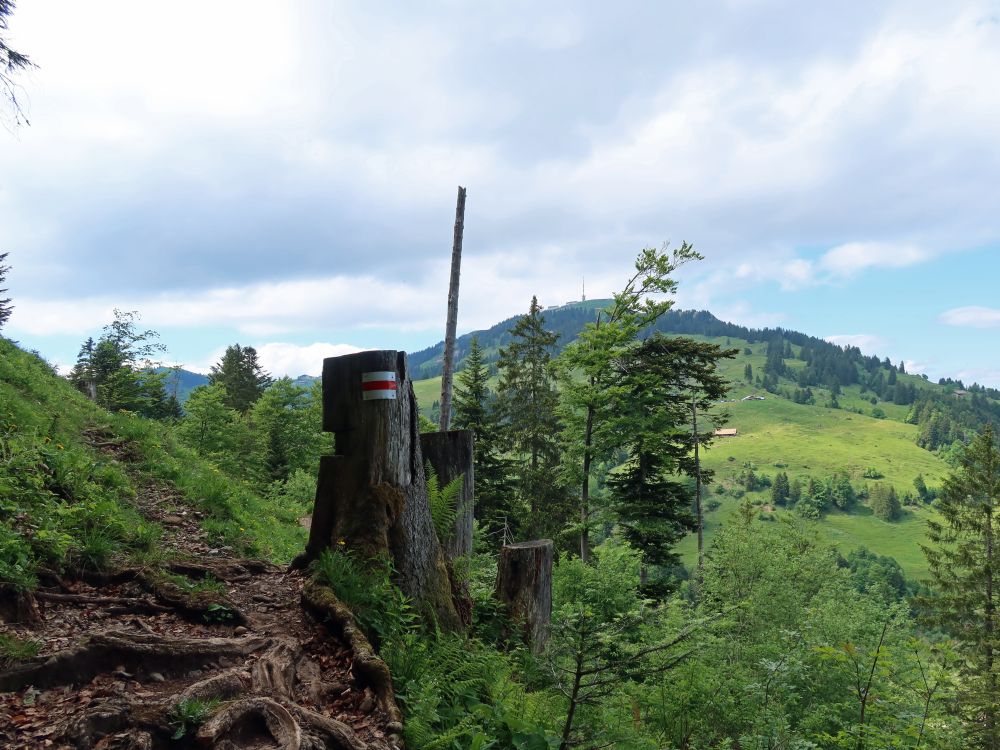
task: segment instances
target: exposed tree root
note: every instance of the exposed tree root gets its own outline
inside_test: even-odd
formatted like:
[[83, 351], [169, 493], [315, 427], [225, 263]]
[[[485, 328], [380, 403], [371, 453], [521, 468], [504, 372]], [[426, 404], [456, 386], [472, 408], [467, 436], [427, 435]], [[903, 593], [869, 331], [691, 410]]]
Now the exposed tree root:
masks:
[[142, 599], [123, 597], [112, 597], [83, 594], [61, 593], [39, 590], [34, 593], [36, 598], [43, 601], [57, 602], [88, 605], [94, 607], [114, 607], [116, 612], [145, 612], [160, 613], [173, 611], [170, 607], [161, 605]]
[[199, 742], [210, 747], [227, 748], [255, 747], [261, 744], [262, 739], [272, 738], [281, 750], [300, 750], [302, 745], [302, 733], [299, 725], [284, 706], [269, 698], [257, 696], [239, 700], [225, 706], [199, 728], [196, 737]]
[[168, 638], [154, 635], [114, 631], [90, 635], [75, 647], [48, 656], [32, 659], [0, 674], [0, 692], [19, 690], [29, 685], [39, 688], [85, 682], [107, 670], [109, 664], [122, 664], [127, 669], [161, 670], [171, 674], [219, 657], [245, 656], [268, 645], [267, 639], [254, 637], [236, 638]]
[[372, 689], [378, 706], [390, 719], [386, 729], [394, 734], [398, 743], [402, 730], [402, 714], [396, 702], [390, 671], [384, 661], [377, 656], [367, 638], [356, 622], [350, 609], [340, 602], [329, 588], [308, 580], [302, 588], [302, 601], [307, 610], [328, 621], [341, 636], [354, 654], [353, 670], [361, 682]]

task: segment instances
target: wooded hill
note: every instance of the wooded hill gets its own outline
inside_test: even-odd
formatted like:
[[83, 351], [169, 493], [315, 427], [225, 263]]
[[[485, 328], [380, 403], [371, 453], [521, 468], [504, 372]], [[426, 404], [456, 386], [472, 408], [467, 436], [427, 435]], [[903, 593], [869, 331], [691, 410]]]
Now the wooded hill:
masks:
[[[933, 493], [948, 472], [958, 449], [987, 422], [1000, 425], [1000, 391], [950, 380], [935, 382], [905, 372], [899, 365], [801, 333], [780, 329], [750, 329], [721, 321], [707, 312], [670, 310], [652, 328], [668, 335], [684, 335], [739, 351], [735, 358], [720, 363], [720, 372], [732, 383], [729, 398], [717, 410], [730, 416], [726, 426], [737, 430], [735, 438], [719, 438], [704, 454], [705, 467], [716, 475], [707, 504], [706, 535], [710, 539], [735, 513], [745, 499], [752, 500], [764, 517], [777, 520], [790, 511], [772, 501], [772, 479], [782, 473], [792, 482], [827, 481], [832, 477], [845, 474], [861, 501], [817, 515], [824, 535], [845, 552], [862, 547], [895, 559], [913, 582], [922, 579], [928, 570], [921, 549], [926, 521], [933, 516]], [[545, 328], [560, 335], [554, 350], [562, 350], [609, 300], [596, 300], [544, 310]], [[458, 356], [464, 358], [475, 336], [495, 377], [499, 349], [507, 345], [516, 317], [459, 339]], [[867, 493], [877, 485], [891, 485], [901, 504], [892, 521], [877, 518], [867, 503]], [[433, 421], [440, 392], [440, 377], [429, 377], [413, 384], [423, 413]], [[440, 370], [440, 343], [412, 356], [424, 374]], [[679, 545], [688, 568], [696, 560], [694, 535]], [[914, 481], [918, 478], [930, 490], [920, 497]]]

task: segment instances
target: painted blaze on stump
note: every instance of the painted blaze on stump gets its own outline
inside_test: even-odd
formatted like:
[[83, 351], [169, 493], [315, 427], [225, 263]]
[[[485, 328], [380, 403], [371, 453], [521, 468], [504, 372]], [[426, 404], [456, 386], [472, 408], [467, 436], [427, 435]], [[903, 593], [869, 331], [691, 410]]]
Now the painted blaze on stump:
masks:
[[426, 614], [448, 629], [460, 624], [451, 597], [451, 583], [430, 513], [418, 428], [418, 414], [404, 352], [380, 350], [324, 359], [323, 374], [323, 430], [335, 433], [335, 455], [321, 457], [316, 497], [305, 560], [314, 559], [324, 548], [342, 545], [364, 557], [388, 556], [394, 565], [399, 585]]
[[523, 637], [534, 653], [539, 653], [548, 641], [552, 604], [552, 571], [554, 546], [551, 540], [543, 539], [502, 546], [498, 569], [497, 596], [506, 606], [509, 617], [523, 626]]

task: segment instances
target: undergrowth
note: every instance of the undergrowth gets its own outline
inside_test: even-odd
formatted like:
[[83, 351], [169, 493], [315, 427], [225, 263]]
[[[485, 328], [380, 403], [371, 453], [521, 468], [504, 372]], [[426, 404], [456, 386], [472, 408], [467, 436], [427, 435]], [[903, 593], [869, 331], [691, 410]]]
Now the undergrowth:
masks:
[[[296, 484], [259, 493], [238, 479], [226, 475], [175, 439], [171, 426], [124, 412], [112, 414], [94, 405], [37, 356], [0, 337], [0, 585], [22, 592], [35, 588], [39, 570], [103, 569], [135, 559], [142, 564], [159, 559], [160, 527], [143, 519], [132, 503], [149, 481], [174, 485], [188, 504], [207, 512], [203, 525], [215, 544], [231, 547], [237, 554], [262, 556], [286, 562], [305, 545], [305, 531], [297, 523], [302, 503], [290, 502], [289, 491], [301, 495], [302, 476]], [[96, 441], [113, 447], [121, 461], [90, 444]]]
[[[498, 651], [497, 644], [476, 636], [471, 637], [424, 628], [407, 598], [393, 582], [391, 566], [385, 561], [359, 561], [356, 555], [341, 547], [321, 553], [312, 570], [317, 580], [331, 587], [338, 598], [352, 610], [362, 628], [369, 634], [391, 671], [398, 701], [405, 715], [404, 730], [407, 747], [431, 750], [447, 748], [515, 748], [519, 750], [548, 750], [552, 737], [542, 730], [547, 718], [559, 713], [548, 692], [528, 692], [518, 677], [535, 669], [526, 650]], [[490, 565], [478, 562], [467, 567], [476, 573], [468, 578], [474, 596], [486, 590], [482, 584]], [[477, 632], [500, 632], [496, 623], [483, 622]]]
[[180, 740], [207, 720], [220, 704], [218, 699], [204, 700], [192, 698], [183, 700], [176, 704], [172, 710], [168, 719], [168, 723], [175, 731], [171, 739]]
[[39, 652], [41, 646], [40, 642], [32, 640], [24, 640], [12, 635], [0, 633], [0, 668], [9, 666], [19, 661], [33, 657]]

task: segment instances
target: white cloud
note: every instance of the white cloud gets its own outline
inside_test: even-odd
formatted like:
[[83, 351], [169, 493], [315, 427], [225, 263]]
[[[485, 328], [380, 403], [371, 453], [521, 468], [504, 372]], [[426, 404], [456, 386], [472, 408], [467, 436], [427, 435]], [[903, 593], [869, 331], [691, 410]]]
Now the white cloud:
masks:
[[940, 320], [949, 325], [955, 326], [984, 328], [1000, 326], [1000, 309], [981, 306], [966, 306], [948, 310], [941, 314]]
[[[112, 318], [114, 308], [140, 311], [143, 325], [153, 329], [227, 327], [257, 338], [270, 338], [305, 330], [333, 330], [362, 340], [367, 329], [395, 329], [401, 333], [444, 331], [449, 264], [443, 260], [431, 265], [425, 274], [399, 282], [371, 276], [339, 276], [188, 291], [179, 290], [112, 300], [102, 297], [50, 299], [20, 297], [9, 322], [10, 331], [39, 336], [64, 334], [80, 336], [97, 331]], [[541, 305], [552, 306], [580, 298], [580, 281], [587, 267], [556, 248], [542, 248], [533, 258], [520, 251], [464, 258], [459, 303], [459, 326], [463, 331], [489, 326], [502, 319], [527, 310], [532, 295], [538, 294]], [[590, 298], [607, 297], [630, 269], [624, 262], [618, 269], [599, 268], [587, 275], [587, 287]]]
[[907, 373], [912, 374], [923, 374], [927, 372], [930, 366], [928, 363], [905, 359], [904, 364]]
[[887, 343], [884, 339], [876, 335], [868, 334], [843, 334], [827, 336], [825, 340], [838, 346], [851, 346], [856, 347], [861, 350], [864, 354], [869, 355], [884, 354]]
[[929, 260], [934, 256], [927, 251], [917, 247], [874, 242], [852, 242], [834, 248], [825, 253], [819, 261], [820, 266], [825, 270], [839, 276], [851, 276], [862, 270], [875, 267], [892, 268], [901, 268]]
[[303, 346], [294, 344], [279, 342], [270, 342], [256, 347], [262, 367], [276, 377], [286, 376], [295, 377], [302, 374], [318, 376], [322, 373], [323, 358], [345, 355], [361, 351], [357, 346], [319, 342]]

